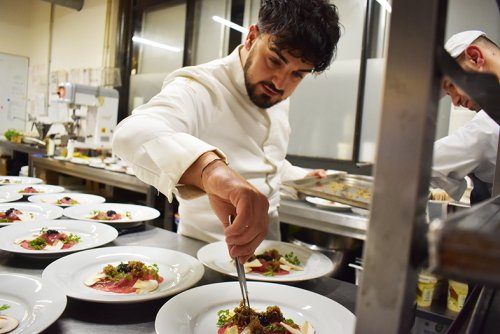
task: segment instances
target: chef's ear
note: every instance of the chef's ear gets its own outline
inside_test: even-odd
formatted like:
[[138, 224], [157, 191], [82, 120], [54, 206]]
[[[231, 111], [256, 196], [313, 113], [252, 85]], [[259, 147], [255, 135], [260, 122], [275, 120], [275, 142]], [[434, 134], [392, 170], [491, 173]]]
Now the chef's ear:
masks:
[[469, 45], [464, 51], [467, 62], [471, 63], [471, 64], [479, 70], [484, 66], [485, 60], [482, 52], [480, 48], [475, 45]]
[[245, 43], [244, 45], [247, 50], [251, 50], [250, 49], [259, 36], [260, 34], [259, 30], [257, 25], [254, 24], [249, 27], [249, 31], [246, 38]]

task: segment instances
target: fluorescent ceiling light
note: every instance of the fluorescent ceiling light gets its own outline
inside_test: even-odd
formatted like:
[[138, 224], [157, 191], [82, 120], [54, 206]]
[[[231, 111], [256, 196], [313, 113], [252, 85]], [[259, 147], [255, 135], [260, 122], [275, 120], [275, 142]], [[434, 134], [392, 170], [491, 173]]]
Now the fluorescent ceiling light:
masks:
[[133, 36], [132, 39], [134, 42], [159, 48], [162, 49], [174, 52], [179, 52], [182, 50], [179, 48], [175, 47], [164, 44], [150, 40], [141, 37]]
[[390, 2], [389, 4], [388, 0], [375, 0], [389, 13], [393, 12], [392, 11], [392, 8]]
[[239, 31], [244, 34], [247, 34], [249, 30], [246, 28], [236, 24], [232, 22], [222, 18], [218, 16], [213, 16], [212, 19], [217, 22], [221, 24], [229, 27], [238, 31]]

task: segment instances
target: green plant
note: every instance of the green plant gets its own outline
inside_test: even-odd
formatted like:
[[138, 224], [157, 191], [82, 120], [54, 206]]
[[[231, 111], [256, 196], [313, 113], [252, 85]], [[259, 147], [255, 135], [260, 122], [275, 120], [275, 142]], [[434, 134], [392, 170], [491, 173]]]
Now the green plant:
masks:
[[21, 136], [22, 134], [18, 131], [14, 129], [11, 128], [11, 129], [6, 130], [4, 133], [5, 138], [9, 141], [13, 140], [11, 139], [17, 136]]

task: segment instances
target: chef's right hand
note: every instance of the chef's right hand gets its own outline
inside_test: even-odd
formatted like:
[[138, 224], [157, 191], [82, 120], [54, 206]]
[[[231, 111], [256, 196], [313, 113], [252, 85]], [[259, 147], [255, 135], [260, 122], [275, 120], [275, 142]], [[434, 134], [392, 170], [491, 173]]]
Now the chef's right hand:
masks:
[[[233, 259], [236, 255], [243, 264], [255, 251], [266, 235], [268, 227], [268, 213], [269, 203], [267, 197], [259, 191], [238, 173], [231, 169], [213, 152], [207, 152], [201, 156], [186, 172], [183, 177], [184, 181], [197, 186], [206, 192], [213, 210], [224, 226], [224, 231], [230, 255]], [[234, 217], [233, 224], [229, 225], [229, 215]]]

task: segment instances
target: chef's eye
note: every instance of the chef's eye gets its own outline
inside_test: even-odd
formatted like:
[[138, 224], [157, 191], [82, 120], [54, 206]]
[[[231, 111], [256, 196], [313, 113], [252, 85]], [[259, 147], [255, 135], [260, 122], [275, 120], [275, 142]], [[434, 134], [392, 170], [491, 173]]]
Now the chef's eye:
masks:
[[277, 66], [281, 65], [281, 62], [276, 58], [273, 57], [269, 58], [269, 59], [271, 63], [272, 64], [276, 66]]
[[301, 79], [305, 76], [300, 72], [292, 72], [292, 76], [296, 79]]

